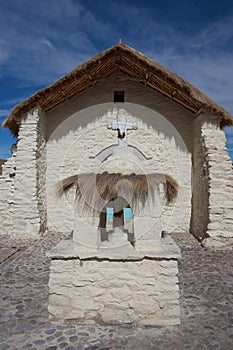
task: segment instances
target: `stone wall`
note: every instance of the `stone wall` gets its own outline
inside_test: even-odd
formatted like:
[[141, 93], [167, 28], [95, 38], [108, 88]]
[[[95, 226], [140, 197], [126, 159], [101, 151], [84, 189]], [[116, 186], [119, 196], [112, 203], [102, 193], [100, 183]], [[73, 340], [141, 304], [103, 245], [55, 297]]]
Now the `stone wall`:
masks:
[[50, 318], [54, 321], [62, 321], [69, 324], [88, 323], [98, 322], [96, 323], [135, 325], [144, 326], [166, 326], [177, 325], [180, 323], [179, 304], [179, 291], [177, 275], [178, 269], [176, 260], [165, 260], [159, 261], [146, 258], [140, 261], [99, 261], [95, 259], [81, 260], [77, 259], [59, 260], [52, 260], [51, 264], [49, 286], [50, 293], [49, 300], [49, 308]]
[[29, 112], [22, 118], [18, 138], [17, 150], [15, 160], [16, 171], [14, 197], [13, 220], [13, 227], [12, 234], [16, 235], [19, 237], [38, 237], [38, 235], [45, 226], [45, 210], [42, 209], [42, 194], [44, 181], [40, 179], [44, 176], [46, 168], [43, 165], [45, 150], [45, 146], [40, 135], [40, 124], [43, 118], [43, 113], [38, 107]]
[[207, 246], [222, 247], [229, 245], [233, 245], [233, 233], [232, 229], [233, 219], [233, 210], [232, 206], [233, 190], [233, 178], [232, 163], [226, 147], [226, 140], [224, 132], [220, 130], [218, 118], [201, 112], [197, 117], [196, 126], [200, 133], [200, 138], [196, 137], [197, 147], [194, 148], [194, 178], [193, 209], [192, 233], [200, 239], [204, 239], [203, 244]]
[[1, 174], [0, 179], [0, 234], [6, 234], [12, 232], [13, 222], [14, 190], [15, 168], [15, 160], [14, 155], [4, 163], [2, 176]]
[[[45, 231], [47, 227], [69, 233], [74, 227], [74, 202], [75, 190], [62, 198], [57, 197], [57, 185], [60, 180], [81, 172], [101, 172], [101, 165], [97, 156], [103, 149], [117, 143], [117, 131], [107, 129], [107, 124], [115, 120], [114, 114], [117, 107], [123, 107], [128, 115], [128, 121], [137, 123], [138, 130], [129, 131], [128, 142], [146, 155], [147, 159], [143, 166], [143, 173], [160, 172], [168, 174], [177, 180], [180, 186], [177, 205], [163, 206], [161, 217], [162, 230], [173, 231], [189, 231], [192, 199], [192, 210], [191, 231], [199, 239], [207, 238], [207, 242], [217, 242], [223, 244], [232, 241], [232, 223], [233, 219], [232, 198], [232, 164], [226, 148], [224, 132], [219, 129], [218, 119], [202, 112], [196, 116], [188, 110], [155, 91], [121, 74], [115, 74], [107, 80], [98, 84], [49, 111], [46, 115], [37, 107], [22, 118], [19, 134], [18, 148], [15, 154], [4, 166], [4, 171], [0, 179], [1, 232], [9, 231], [18, 235], [38, 237], [38, 233]], [[114, 90], [125, 90], [125, 105], [112, 103]], [[194, 173], [192, 177], [192, 164]], [[192, 185], [194, 190], [192, 195]]]
[[2, 175], [2, 170], [3, 166], [6, 161], [7, 160], [0, 159], [0, 175]]
[[207, 233], [209, 237], [205, 241], [205, 245], [218, 246], [233, 245], [233, 208], [232, 204], [233, 196], [233, 177], [232, 162], [226, 147], [226, 138], [224, 132], [219, 129], [217, 118], [213, 115], [212, 118], [208, 118], [202, 125], [202, 133], [207, 154], [208, 167], [209, 171], [209, 180], [208, 184], [209, 188], [209, 221], [207, 229]]
[[129, 131], [128, 142], [142, 151], [150, 158], [144, 167], [144, 172], [160, 172], [169, 174], [177, 180], [180, 186], [179, 197], [176, 206], [163, 206], [161, 219], [162, 223], [162, 229], [170, 231], [174, 230], [189, 231], [191, 211], [191, 172], [192, 128], [193, 114], [155, 91], [135, 82], [118, 82], [110, 80], [93, 87], [78, 96], [48, 112], [47, 117], [47, 188], [47, 197], [48, 219], [49, 228], [69, 232], [74, 228], [74, 192], [61, 199], [56, 196], [56, 188], [58, 181], [72, 175], [82, 172], [101, 171], [98, 159], [92, 160], [89, 156], [96, 156], [102, 149], [117, 143], [117, 132], [112, 130], [107, 130], [107, 123], [114, 121], [114, 113], [115, 103], [106, 103], [113, 100], [113, 90], [125, 90], [125, 102], [123, 107], [128, 113], [128, 121], [138, 123], [138, 130]]

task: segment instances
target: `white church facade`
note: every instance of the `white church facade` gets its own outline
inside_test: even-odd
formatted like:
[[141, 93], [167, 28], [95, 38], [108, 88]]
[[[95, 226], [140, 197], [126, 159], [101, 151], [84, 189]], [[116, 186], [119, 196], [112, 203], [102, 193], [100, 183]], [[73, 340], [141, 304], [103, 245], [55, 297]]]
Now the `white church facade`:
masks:
[[[57, 184], [66, 178], [79, 174], [113, 172], [114, 166], [123, 172], [128, 166], [128, 172], [148, 175], [153, 173], [164, 174], [173, 178], [179, 185], [178, 196], [176, 201], [167, 205], [162, 187], [159, 191], [160, 203], [155, 204], [153, 217], [159, 221], [159, 230], [170, 232], [190, 232], [207, 246], [225, 246], [233, 244], [233, 204], [233, 179], [232, 164], [226, 148], [225, 135], [222, 128], [233, 123], [231, 115], [188, 82], [137, 51], [123, 44], [118, 44], [94, 57], [77, 67], [64, 77], [17, 105], [3, 123], [18, 139], [17, 147], [3, 167], [3, 173], [0, 177], [0, 232], [23, 238], [31, 237], [38, 238], [46, 231], [75, 232], [77, 227], [88, 230], [84, 221], [89, 222], [88, 213], [83, 221], [77, 207], [75, 189], [62, 196], [58, 195]], [[118, 154], [118, 163], [111, 163], [114, 151], [121, 139], [121, 131], [127, 133], [124, 137], [127, 151], [121, 150]], [[120, 113], [124, 115], [124, 126], [122, 130], [115, 126]], [[111, 217], [111, 204], [108, 205], [108, 224]]]

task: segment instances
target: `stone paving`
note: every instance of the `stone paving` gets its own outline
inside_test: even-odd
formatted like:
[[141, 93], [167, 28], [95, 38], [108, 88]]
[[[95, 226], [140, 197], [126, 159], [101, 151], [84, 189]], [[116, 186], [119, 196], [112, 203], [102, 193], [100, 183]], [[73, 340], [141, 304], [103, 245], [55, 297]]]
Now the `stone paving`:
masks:
[[57, 349], [72, 350], [80, 349], [91, 350], [124, 349], [168, 350], [197, 349], [220, 349], [224, 350], [233, 349], [233, 275], [232, 250], [218, 251], [204, 249], [190, 234], [171, 234], [182, 250], [182, 258], [179, 264], [179, 275], [181, 295], [180, 303], [181, 307], [181, 326], [173, 329], [144, 328], [125, 328], [114, 326], [93, 325], [85, 326], [68, 326], [60, 324], [53, 324], [49, 321], [47, 308], [48, 298], [49, 261], [45, 256], [45, 252], [53, 246], [62, 238], [61, 234], [50, 233], [37, 241], [12, 241], [6, 236], [1, 237], [0, 247], [10, 251], [5, 255], [1, 264], [0, 307], [0, 350], [36, 349], [53, 350]]

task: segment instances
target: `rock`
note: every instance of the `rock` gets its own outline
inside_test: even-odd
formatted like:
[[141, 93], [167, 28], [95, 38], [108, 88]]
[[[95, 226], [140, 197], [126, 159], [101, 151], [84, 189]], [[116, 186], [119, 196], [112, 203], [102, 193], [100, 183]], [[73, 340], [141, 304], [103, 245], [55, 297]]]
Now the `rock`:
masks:
[[201, 242], [202, 246], [206, 248], [220, 249], [231, 248], [233, 247], [233, 237], [224, 237], [220, 235], [219, 236], [211, 237], [209, 237], [205, 239]]

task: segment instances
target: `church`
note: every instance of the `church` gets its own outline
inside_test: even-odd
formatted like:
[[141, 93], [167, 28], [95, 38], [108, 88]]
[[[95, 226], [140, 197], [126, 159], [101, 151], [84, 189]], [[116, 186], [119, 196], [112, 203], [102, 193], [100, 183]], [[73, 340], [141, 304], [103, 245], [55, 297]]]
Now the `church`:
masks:
[[[140, 199], [143, 203], [143, 176], [153, 179], [153, 174], [164, 174], [166, 180], [157, 182], [156, 198], [150, 208], [150, 216], [160, 232], [190, 232], [207, 247], [225, 247], [233, 244], [233, 233], [232, 229], [233, 217], [233, 180], [232, 163], [227, 150], [223, 127], [233, 125], [232, 115], [187, 81], [136, 50], [120, 42], [88, 60], [57, 81], [15, 106], [3, 123], [18, 139], [17, 145], [12, 150], [12, 155], [3, 166], [3, 172], [0, 178], [0, 234], [9, 233], [12, 237], [25, 238], [38, 238], [47, 231], [56, 231], [78, 235], [75, 228], [80, 227], [86, 234], [82, 238], [88, 245], [93, 243], [92, 225], [93, 211], [84, 208], [82, 203], [76, 201], [77, 191], [74, 186], [59, 196], [59, 183], [81, 174], [87, 188], [90, 174], [112, 174], [116, 172], [124, 174], [134, 174], [134, 181], [139, 179]], [[104, 241], [106, 233], [111, 231], [111, 218], [115, 218], [115, 226], [128, 225], [128, 232], [138, 237], [144, 229], [142, 223], [132, 222], [136, 209], [126, 201], [116, 213], [123, 213], [125, 220], [113, 214], [112, 196], [105, 196], [109, 199], [101, 208], [102, 231], [100, 240]], [[164, 181], [178, 190], [176, 201], [166, 201], [168, 192], [164, 186]], [[102, 182], [107, 181], [111, 184], [113, 180], [108, 176]], [[110, 185], [104, 187], [105, 191], [110, 190]]]

